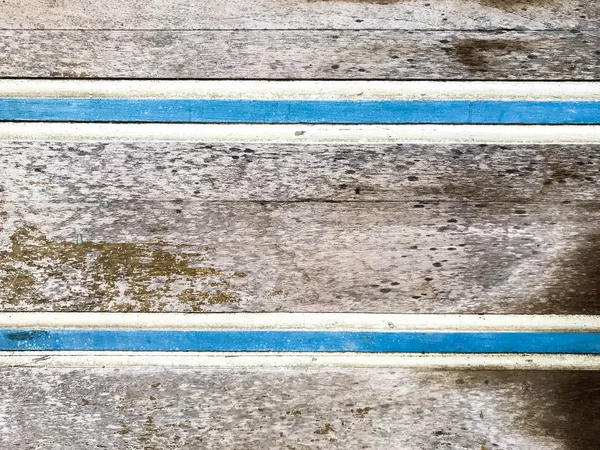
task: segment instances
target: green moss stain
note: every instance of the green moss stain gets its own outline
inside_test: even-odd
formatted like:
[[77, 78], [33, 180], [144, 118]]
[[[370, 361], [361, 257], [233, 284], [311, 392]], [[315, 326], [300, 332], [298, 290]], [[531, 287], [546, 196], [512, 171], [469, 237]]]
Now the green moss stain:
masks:
[[0, 277], [0, 285], [7, 291], [12, 294], [6, 299], [14, 301], [31, 293], [35, 284], [35, 279], [29, 272], [20, 270], [17, 268], [2, 264], [0, 259], [0, 271], [4, 273]]
[[369, 407], [366, 407], [362, 408], [357, 408], [355, 412], [355, 413], [358, 418], [364, 418], [366, 414], [367, 414], [374, 408]]
[[11, 245], [9, 250], [0, 252], [0, 298], [5, 306], [38, 303], [43, 308], [57, 310], [65, 309], [67, 304], [76, 306], [78, 310], [147, 311], [161, 311], [172, 303], [184, 303], [188, 310], [199, 311], [203, 306], [239, 302], [238, 297], [227, 289], [233, 276], [238, 277], [237, 272], [228, 274], [212, 267], [206, 267], [202, 253], [190, 251], [189, 246], [173, 245], [161, 241], [145, 243], [111, 243], [86, 241], [80, 235], [71, 242], [52, 241], [34, 227], [24, 227], [16, 230], [10, 239]]
[[190, 306], [193, 312], [198, 312], [202, 311], [202, 307], [206, 305], [216, 305], [226, 303], [236, 303], [239, 301], [233, 293], [226, 291], [218, 290], [210, 292], [200, 292], [193, 289], [186, 289], [177, 296], [180, 302]]
[[314, 431], [314, 434], [321, 435], [329, 434], [330, 432], [334, 431], [333, 426], [332, 428], [331, 424], [328, 423]]
[[150, 229], [151, 234], [152, 233], [164, 233], [170, 230], [165, 226], [157, 226]]
[[148, 415], [144, 424], [144, 432], [142, 436], [140, 436], [139, 440], [141, 443], [145, 443], [149, 442], [156, 433], [157, 431], [155, 428], [153, 418], [152, 416]]

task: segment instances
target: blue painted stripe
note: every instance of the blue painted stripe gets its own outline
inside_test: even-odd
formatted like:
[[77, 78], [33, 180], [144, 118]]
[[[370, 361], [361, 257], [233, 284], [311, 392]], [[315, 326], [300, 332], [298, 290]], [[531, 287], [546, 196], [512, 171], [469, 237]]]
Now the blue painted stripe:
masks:
[[418, 100], [349, 101], [319, 100], [233, 100], [211, 99], [140, 99], [94, 98], [0, 98], [0, 120], [10, 121], [143, 122], [220, 123], [351, 123], [362, 124], [377, 123], [396, 124], [405, 123], [493, 124], [600, 124], [600, 101], [522, 101]]
[[365, 352], [488, 353], [555, 353], [600, 354], [600, 333], [564, 332], [421, 332], [317, 331], [255, 331], [215, 330], [197, 331], [68, 329], [60, 330], [41, 330], [5, 329], [0, 331], [0, 350], [8, 351], [23, 350], [85, 350], [108, 351], [212, 351], [299, 352]]

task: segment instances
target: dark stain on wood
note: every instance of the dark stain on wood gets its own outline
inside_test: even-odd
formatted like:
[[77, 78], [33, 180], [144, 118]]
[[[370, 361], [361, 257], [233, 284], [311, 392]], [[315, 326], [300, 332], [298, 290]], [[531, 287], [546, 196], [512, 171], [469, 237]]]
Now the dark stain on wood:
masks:
[[469, 71], [476, 72], [486, 72], [491, 69], [491, 65], [500, 64], [497, 59], [528, 51], [529, 46], [525, 42], [512, 39], [486, 39], [468, 38], [459, 40], [455, 43], [453, 47], [444, 47], [444, 51], [451, 57], [466, 67]]
[[[556, 4], [556, 0], [473, 0], [483, 6], [507, 11], [526, 10], [530, 7], [552, 6]], [[421, 8], [423, 5], [413, 0], [305, 0], [310, 3], [329, 1], [332, 2], [357, 3], [364, 3], [385, 5], [399, 3], [416, 3], [415, 7]]]
[[576, 372], [548, 372], [543, 375], [538, 373], [529, 380], [521, 381], [523, 395], [527, 397], [529, 407], [523, 413], [518, 420], [519, 427], [527, 430], [532, 434], [539, 434], [541, 430], [546, 435], [559, 440], [563, 443], [565, 450], [587, 450], [600, 448], [600, 371], [584, 371]]
[[541, 147], [536, 149], [537, 154], [543, 158], [550, 172], [550, 176], [545, 179], [544, 183], [545, 189], [555, 189], [562, 185], [573, 183], [587, 184], [597, 182], [599, 170], [598, 152], [596, 147], [573, 146], [569, 146], [558, 152], [553, 147]]
[[534, 302], [537, 306], [534, 312], [540, 314], [551, 313], [600, 314], [600, 231], [584, 237], [576, 248], [568, 253], [557, 269], [553, 271], [548, 286], [542, 296], [544, 303]]
[[475, 0], [479, 3], [484, 6], [509, 11], [521, 10], [525, 10], [530, 7], [551, 6], [556, 5], [556, 0]]
[[[565, 450], [588, 450], [600, 448], [600, 371], [475, 371], [456, 374], [455, 387], [463, 392], [465, 397], [474, 394], [480, 395], [483, 386], [488, 386], [493, 391], [499, 387], [517, 394], [517, 397], [511, 396], [512, 403], [522, 398], [521, 409], [515, 409], [514, 425], [522, 434], [534, 437], [546, 437], [560, 442]], [[484, 411], [475, 411], [483, 421], [487, 420], [488, 415]], [[507, 405], [491, 403], [490, 408], [506, 409]], [[498, 448], [490, 438], [484, 445], [488, 448]]]
[[357, 3], [363, 3], [378, 4], [383, 5], [392, 4], [400, 2], [406, 2], [412, 0], [305, 0], [309, 3], [323, 2], [327, 1], [332, 2]]

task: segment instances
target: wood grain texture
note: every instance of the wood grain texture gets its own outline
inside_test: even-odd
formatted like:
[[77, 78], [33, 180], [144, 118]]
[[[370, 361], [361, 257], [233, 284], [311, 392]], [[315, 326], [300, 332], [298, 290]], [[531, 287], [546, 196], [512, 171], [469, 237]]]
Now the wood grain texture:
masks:
[[510, 202], [294, 202], [267, 202], [137, 201], [52, 203], [27, 201], [5, 192], [0, 216], [2, 233], [0, 257], [2, 310], [9, 311], [47, 310], [96, 311], [172, 311], [468, 313], [575, 313], [596, 314], [600, 311], [599, 294], [600, 241], [596, 225], [600, 219], [597, 203], [569, 204], [538, 204]]
[[132, 449], [253, 449], [259, 447], [278, 449], [416, 449], [581, 450], [600, 446], [600, 372], [439, 371], [356, 369], [295, 370], [291, 369], [202, 369], [174, 370], [126, 368], [47, 369], [18, 367], [0, 370], [3, 421], [0, 425], [0, 441], [5, 449], [123, 448]]
[[598, 31], [582, 32], [557, 31], [551, 32], [379, 31], [320, 31], [266, 30], [244, 31], [230, 31], [0, 31], [0, 77], [163, 78], [317, 79], [434, 79], [525, 80], [595, 80], [600, 78], [600, 35]]
[[97, 202], [123, 200], [171, 201], [192, 199], [211, 201], [409, 201], [429, 200], [556, 203], [571, 200], [593, 201], [600, 197], [600, 145], [513, 144], [509, 145], [479, 144], [324, 144], [161, 142], [16, 142], [0, 141], [0, 187], [11, 199], [35, 203], [56, 202]]
[[199, 2], [192, 6], [184, 0], [131, 1], [124, 4], [113, 0], [73, 0], [66, 2], [59, 0], [33, 1], [6, 0], [0, 4], [0, 29], [250, 29], [466, 29], [594, 29], [600, 19], [600, 6], [595, 2], [580, 0], [465, 0], [458, 2], [447, 0], [432, 2], [425, 0], [362, 0], [340, 1], [314, 0], [254, 0], [250, 2], [237, 0]]

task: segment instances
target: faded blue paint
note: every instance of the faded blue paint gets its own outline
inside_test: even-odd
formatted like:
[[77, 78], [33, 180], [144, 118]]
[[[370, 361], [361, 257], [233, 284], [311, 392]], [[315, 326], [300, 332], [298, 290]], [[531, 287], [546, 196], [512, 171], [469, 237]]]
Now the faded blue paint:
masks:
[[321, 100], [260, 100], [182, 99], [55, 98], [0, 98], [0, 120], [11, 121], [128, 122], [231, 123], [350, 123], [365, 124], [376, 123], [389, 124], [412, 123], [485, 124], [600, 124], [600, 101], [516, 101], [488, 100], [482, 101], [460, 100], [397, 100], [363, 101]]
[[301, 352], [345, 352], [386, 353], [399, 352], [418, 353], [555, 353], [600, 354], [600, 333], [568, 332], [414, 332], [406, 331], [392, 332], [346, 331], [254, 331], [216, 330], [192, 331], [170, 330], [112, 330], [90, 329], [40, 330], [0, 329], [0, 350], [6, 351], [25, 350], [84, 350], [107, 351], [210, 351]]

